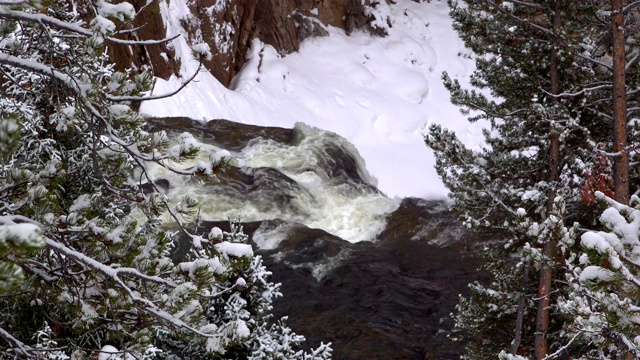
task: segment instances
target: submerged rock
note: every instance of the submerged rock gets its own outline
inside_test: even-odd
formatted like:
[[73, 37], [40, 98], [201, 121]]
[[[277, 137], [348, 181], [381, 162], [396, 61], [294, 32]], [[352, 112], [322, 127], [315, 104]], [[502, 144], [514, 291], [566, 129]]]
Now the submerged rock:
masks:
[[378, 236], [378, 240], [386, 243], [398, 238], [424, 242], [430, 245], [435, 245], [443, 247], [453, 247], [461, 251], [467, 251], [471, 248], [476, 248], [479, 242], [470, 242], [469, 240], [472, 236], [469, 230], [461, 226], [460, 222], [454, 214], [450, 213], [448, 202], [440, 200], [428, 200], [417, 198], [404, 198], [397, 210], [390, 214], [386, 219], [387, 224], [383, 232]]
[[[453, 326], [450, 314], [458, 300], [459, 294], [467, 292], [467, 284], [480, 277], [476, 270], [480, 262], [474, 252], [464, 252], [461, 248], [472, 248], [473, 236], [458, 224], [443, 202], [410, 201], [416, 212], [407, 212], [403, 206], [389, 216], [389, 226], [400, 230], [394, 223], [405, 224], [408, 230], [412, 223], [414, 227], [441, 228], [442, 232], [427, 232], [418, 237], [410, 231], [394, 231], [388, 227], [381, 234], [384, 238], [377, 241], [350, 244], [346, 242], [341, 243], [348, 252], [348, 259], [337, 258], [337, 263], [318, 280], [309, 274], [287, 264], [287, 256], [281, 258], [266, 256], [268, 266], [274, 273], [273, 280], [281, 283], [285, 297], [274, 302], [276, 316], [290, 314], [289, 322], [294, 330], [305, 335], [312, 345], [322, 341], [332, 341], [336, 359], [454, 359], [460, 355], [459, 344], [452, 344], [446, 336]], [[293, 250], [286, 247], [288, 243], [282, 241], [279, 251], [285, 254]], [[432, 234], [439, 242], [456, 246], [440, 246], [430, 243], [433, 239]], [[326, 260], [322, 254], [317, 254], [315, 262], [322, 264]], [[334, 255], [341, 250], [329, 248]], [[426, 213], [431, 213], [431, 218], [421, 217]], [[307, 243], [314, 244], [313, 239], [307, 239]]]

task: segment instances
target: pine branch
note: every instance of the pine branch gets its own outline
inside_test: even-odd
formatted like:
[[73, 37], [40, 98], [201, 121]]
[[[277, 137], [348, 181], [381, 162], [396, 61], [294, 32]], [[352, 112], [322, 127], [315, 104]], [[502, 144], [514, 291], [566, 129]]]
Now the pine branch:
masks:
[[17, 339], [11, 334], [4, 329], [5, 328], [0, 327], [0, 337], [4, 339], [15, 351], [17, 355], [23, 356], [27, 358], [34, 358], [36, 350]]
[[[501, 6], [494, 1], [488, 1], [486, 2], [492, 7], [508, 17], [513, 20], [522, 24], [530, 27], [543, 33], [547, 35], [554, 36], [556, 35], [555, 32], [547, 28], [545, 28], [530, 21], [519, 17], [506, 10]], [[511, 1], [514, 2], [516, 1]]]
[[638, 6], [640, 6], [640, 1], [636, 1], [632, 2], [623, 7], [622, 12], [624, 13], [626, 13], [630, 10]]
[[219, 335], [213, 335], [204, 333], [196, 329], [159, 307], [152, 301], [139, 295], [135, 292], [121, 279], [120, 275], [123, 274], [129, 275], [139, 279], [154, 282], [172, 288], [178, 287], [175, 283], [169, 281], [158, 277], [145, 275], [135, 269], [127, 268], [113, 268], [99, 262], [56, 241], [49, 239], [45, 239], [46, 245], [51, 249], [88, 267], [101, 273], [110, 279], [129, 295], [130, 299], [142, 307], [143, 310], [151, 314], [155, 315], [158, 319], [168, 323], [179, 329], [185, 329], [193, 333], [206, 338], [213, 337], [219, 337]]
[[[13, 11], [3, 7], [0, 7], [0, 19], [5, 19], [17, 21], [27, 21], [33, 23], [45, 24], [55, 27], [55, 28], [69, 31], [85, 37], [90, 37], [94, 35], [92, 31], [79, 25], [69, 23], [44, 14], [33, 14], [20, 11]], [[169, 42], [179, 37], [181, 35], [176, 35], [174, 36], [158, 40], [125, 40], [110, 36], [106, 36], [104, 39], [114, 44], [125, 45], [157, 45]]]
[[107, 100], [115, 102], [145, 101], [157, 100], [166, 98], [174, 96], [186, 87], [190, 83], [194, 80], [200, 71], [202, 67], [202, 62], [200, 62], [197, 70], [186, 80], [181, 82], [180, 86], [175, 90], [171, 91], [171, 92], [159, 95], [141, 96], [116, 96], [107, 94], [106, 96]]

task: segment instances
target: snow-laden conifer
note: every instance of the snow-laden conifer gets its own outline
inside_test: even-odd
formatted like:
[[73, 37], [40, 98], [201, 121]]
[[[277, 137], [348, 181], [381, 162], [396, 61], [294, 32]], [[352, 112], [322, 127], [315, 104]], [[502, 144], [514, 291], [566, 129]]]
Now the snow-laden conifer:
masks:
[[[188, 136], [169, 139], [165, 133], [149, 133], [143, 130], [144, 116], [131, 107], [131, 103], [163, 97], [145, 97], [153, 78], [148, 72], [115, 72], [104, 50], [111, 44], [139, 46], [168, 40], [120, 40], [119, 33], [132, 31], [130, 22], [137, 12], [129, 3], [112, 4], [101, 0], [91, 4], [88, 21], [81, 21], [71, 2], [53, 0], [46, 3], [9, 0], [0, 2], [0, 216], [0, 353], [6, 358], [89, 359], [229, 358], [328, 359], [332, 350], [325, 344], [310, 353], [293, 350], [302, 340], [281, 321], [271, 323], [271, 300], [279, 295], [278, 286], [268, 281], [269, 274], [239, 231], [226, 234], [213, 230], [208, 238], [188, 233], [183, 225], [199, 204], [192, 198], [185, 198], [178, 207], [169, 206], [169, 198], [154, 185], [146, 169], [151, 162], [188, 177], [211, 177], [228, 159], [218, 159], [194, 168], [181, 168], [181, 161], [195, 156], [198, 150]], [[165, 213], [190, 237], [194, 247], [186, 260], [175, 264], [169, 256], [173, 241], [160, 220]], [[206, 59], [206, 48], [195, 51]]]
[[[611, 29], [608, 16], [601, 15], [608, 5], [598, 1], [490, 1], [450, 1], [454, 26], [467, 46], [476, 53], [477, 70], [471, 78], [472, 89], [465, 89], [445, 73], [443, 78], [453, 102], [469, 115], [470, 121], [487, 120], [484, 148], [476, 150], [466, 148], [453, 133], [437, 125], [432, 126], [425, 142], [436, 154], [436, 168], [465, 223], [476, 230], [495, 234], [506, 240], [489, 247], [485, 268], [493, 279], [486, 285], [474, 284], [470, 298], [462, 300], [458, 310], [457, 326], [470, 340], [467, 356], [474, 359], [493, 358], [503, 350], [505, 355], [543, 358], [558, 351], [564, 356], [589, 343], [574, 343], [575, 348], [563, 347], [560, 333], [564, 321], [555, 300], [569, 290], [563, 281], [565, 247], [564, 240], [576, 234], [574, 224], [593, 225], [597, 207], [591, 199], [595, 190], [610, 191], [607, 149], [611, 149], [611, 65], [607, 53]], [[629, 72], [638, 64], [636, 55], [629, 64]]]
[[559, 306], [568, 322], [563, 331], [564, 345], [569, 346], [575, 343], [587, 343], [593, 345], [575, 359], [605, 359], [640, 358], [640, 316], [640, 309], [637, 303], [640, 284], [640, 199], [635, 195], [631, 197], [630, 205], [621, 204], [597, 191], [596, 198], [608, 206], [599, 217], [603, 230], [585, 232], [577, 239], [581, 247], [568, 261], [567, 280], [573, 291], [560, 299]]

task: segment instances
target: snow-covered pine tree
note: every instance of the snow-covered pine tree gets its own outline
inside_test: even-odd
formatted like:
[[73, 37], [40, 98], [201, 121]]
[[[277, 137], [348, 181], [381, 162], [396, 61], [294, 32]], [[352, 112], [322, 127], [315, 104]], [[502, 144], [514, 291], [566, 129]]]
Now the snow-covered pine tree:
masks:
[[[640, 263], [637, 255], [640, 244], [640, 199], [637, 195], [640, 191], [637, 170], [629, 169], [629, 157], [637, 165], [638, 114], [639, 110], [637, 96], [639, 70], [638, 66], [640, 43], [638, 37], [639, 2], [612, 0], [609, 7], [604, 6], [599, 15], [603, 27], [610, 26], [612, 50], [611, 57], [595, 57], [587, 52], [590, 61], [597, 63], [599, 68], [611, 76], [599, 86], [609, 87], [613, 91], [600, 91], [603, 101], [613, 104], [611, 118], [614, 127], [611, 152], [601, 154], [602, 158], [612, 159], [614, 170], [612, 193], [597, 192], [595, 196], [606, 208], [600, 216], [601, 230], [586, 231], [580, 238], [581, 249], [567, 257], [567, 279], [573, 291], [559, 299], [559, 306], [568, 322], [563, 332], [565, 339], [564, 346], [568, 347], [577, 342], [588, 343], [592, 346], [575, 357], [581, 359], [640, 359], [640, 344], [637, 300], [640, 286]], [[629, 199], [629, 189], [636, 191]]]
[[640, 323], [637, 318], [640, 311], [637, 302], [640, 286], [640, 259], [637, 252], [640, 247], [640, 199], [635, 194], [631, 198], [631, 205], [621, 204], [599, 192], [595, 196], [609, 207], [599, 216], [604, 229], [600, 231], [588, 231], [581, 235], [582, 252], [578, 252], [568, 259], [567, 279], [573, 291], [560, 299], [559, 306], [568, 321], [562, 333], [564, 339], [563, 346], [572, 347], [576, 343], [586, 343], [591, 344], [575, 355], [574, 359], [640, 359]]
[[[176, 207], [169, 206], [169, 199], [152, 184], [146, 165], [154, 163], [186, 176], [211, 176], [222, 163], [221, 159], [183, 170], [179, 164], [199, 151], [189, 136], [170, 140], [165, 133], [148, 133], [143, 130], [144, 117], [129, 106], [132, 101], [152, 100], [143, 94], [150, 88], [152, 76], [144, 72], [138, 74], [114, 72], [104, 48], [114, 43], [134, 46], [158, 42], [120, 40], [118, 33], [134, 31], [127, 26], [137, 13], [129, 3], [111, 4], [103, 0], [93, 2], [89, 22], [79, 21], [73, 2], [56, 0], [44, 1], [0, 0], [0, 237], [0, 358], [84, 359], [97, 358], [108, 353], [119, 359], [185, 358], [194, 354], [199, 358], [328, 359], [332, 350], [325, 344], [310, 353], [292, 350], [303, 338], [292, 333], [282, 321], [270, 323], [271, 299], [279, 295], [278, 286], [268, 281], [268, 273], [239, 232], [224, 234], [214, 229], [207, 238], [190, 234], [194, 247], [188, 260], [175, 265], [170, 259], [171, 238], [161, 225], [161, 214], [168, 213], [185, 232], [182, 215], [191, 215], [198, 203], [187, 197]], [[203, 59], [210, 55], [204, 46], [195, 48], [194, 55]], [[148, 183], [155, 191], [145, 192], [141, 184]]]
[[[606, 36], [597, 21], [602, 1], [545, 0], [521, 2], [522, 1], [449, 1], [455, 28], [465, 43], [477, 56], [477, 70], [471, 78], [472, 90], [462, 89], [459, 83], [444, 75], [445, 85], [451, 93], [453, 102], [470, 114], [469, 121], [486, 120], [490, 126], [485, 130], [486, 147], [477, 151], [467, 150], [452, 132], [434, 124], [425, 140], [436, 156], [436, 168], [450, 192], [454, 208], [469, 226], [479, 231], [493, 232], [506, 240], [491, 247], [485, 266], [493, 280], [489, 285], [473, 284], [470, 298], [463, 300], [458, 310], [457, 326], [471, 341], [467, 355], [471, 359], [494, 358], [501, 350], [540, 359], [553, 350], [561, 328], [561, 320], [552, 301], [564, 287], [556, 281], [563, 269], [557, 261], [559, 242], [573, 231], [564, 226], [565, 222], [592, 222], [594, 209], [584, 204], [580, 191], [585, 175], [596, 168], [596, 144], [610, 142], [610, 102], [602, 103], [597, 82], [602, 71], [594, 61], [584, 54], [587, 50], [595, 53], [607, 48], [598, 42]], [[607, 191], [608, 182], [597, 182]]]

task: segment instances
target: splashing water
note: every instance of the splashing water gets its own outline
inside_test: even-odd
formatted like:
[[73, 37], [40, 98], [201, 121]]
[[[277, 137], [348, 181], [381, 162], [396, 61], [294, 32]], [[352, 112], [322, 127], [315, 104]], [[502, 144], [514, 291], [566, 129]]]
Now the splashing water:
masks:
[[[228, 174], [222, 174], [219, 179], [204, 183], [169, 174], [159, 167], [152, 168], [154, 179], [165, 178], [171, 182], [170, 196], [177, 199], [187, 195], [199, 200], [199, 216], [201, 220], [216, 221], [239, 217], [243, 221], [254, 221], [279, 219], [292, 223], [300, 223], [312, 228], [319, 228], [350, 242], [373, 240], [385, 228], [385, 215], [395, 210], [400, 204], [399, 199], [390, 199], [375, 188], [376, 180], [368, 173], [364, 162], [355, 147], [345, 139], [333, 133], [315, 128], [298, 122], [293, 129], [294, 138], [292, 146], [271, 140], [256, 138], [240, 151], [230, 152], [236, 169]], [[184, 166], [190, 166], [209, 159], [214, 154], [224, 149], [219, 147], [201, 143], [199, 156]]]

